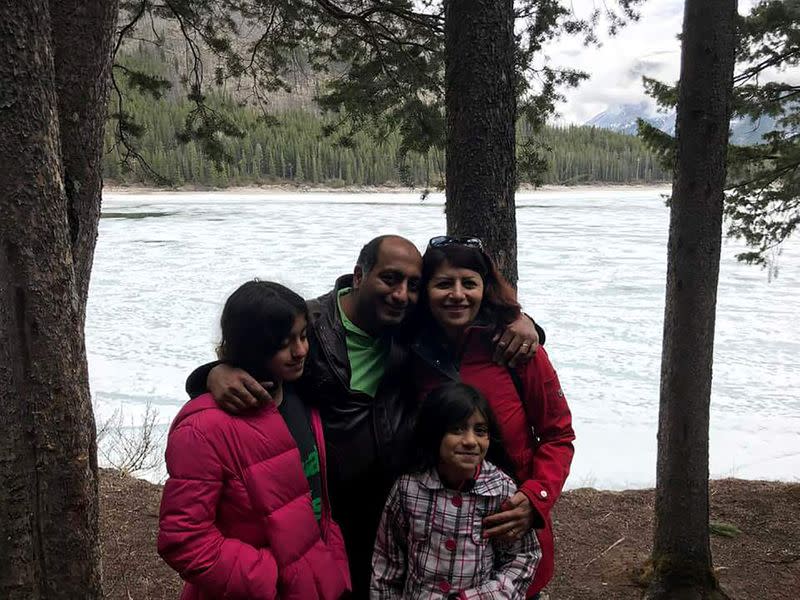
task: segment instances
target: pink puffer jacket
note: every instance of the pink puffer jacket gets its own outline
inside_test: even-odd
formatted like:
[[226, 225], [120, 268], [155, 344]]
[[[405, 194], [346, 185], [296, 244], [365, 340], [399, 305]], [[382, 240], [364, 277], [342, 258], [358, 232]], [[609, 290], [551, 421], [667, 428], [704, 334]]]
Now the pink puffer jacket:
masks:
[[165, 485], [161, 504], [158, 549], [160, 556], [187, 581], [180, 600], [240, 599], [245, 600], [337, 600], [351, 587], [346, 555], [339, 527], [331, 519], [326, 482], [325, 446], [318, 412], [312, 412], [312, 425], [318, 448], [322, 481], [322, 517], [318, 524], [312, 509], [309, 487], [294, 440], [274, 404], [251, 414], [234, 417], [219, 409], [209, 393], [188, 402], [176, 417], [170, 430], [166, 455], [169, 478]]

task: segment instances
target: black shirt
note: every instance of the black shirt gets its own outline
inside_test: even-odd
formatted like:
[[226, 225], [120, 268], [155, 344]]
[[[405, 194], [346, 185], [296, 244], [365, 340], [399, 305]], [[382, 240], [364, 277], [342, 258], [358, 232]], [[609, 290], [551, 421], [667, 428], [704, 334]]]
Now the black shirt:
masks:
[[304, 472], [309, 484], [311, 494], [312, 508], [318, 521], [321, 517], [322, 487], [321, 474], [318, 450], [311, 424], [311, 411], [304, 404], [291, 385], [284, 383], [283, 390], [283, 399], [278, 409], [298, 447]]

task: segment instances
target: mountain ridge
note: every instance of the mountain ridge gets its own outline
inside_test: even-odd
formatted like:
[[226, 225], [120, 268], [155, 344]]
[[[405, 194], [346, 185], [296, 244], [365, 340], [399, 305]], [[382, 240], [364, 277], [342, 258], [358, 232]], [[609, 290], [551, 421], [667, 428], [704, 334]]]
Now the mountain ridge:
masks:
[[[637, 135], [637, 120], [641, 118], [657, 128], [671, 135], [675, 135], [675, 111], [663, 112], [653, 110], [647, 102], [627, 103], [606, 109], [585, 122], [584, 125], [631, 135]], [[731, 143], [738, 145], [749, 145], [756, 144], [762, 141], [762, 136], [776, 128], [776, 122], [774, 118], [766, 116], [756, 122], [749, 118], [736, 118], [731, 120]]]

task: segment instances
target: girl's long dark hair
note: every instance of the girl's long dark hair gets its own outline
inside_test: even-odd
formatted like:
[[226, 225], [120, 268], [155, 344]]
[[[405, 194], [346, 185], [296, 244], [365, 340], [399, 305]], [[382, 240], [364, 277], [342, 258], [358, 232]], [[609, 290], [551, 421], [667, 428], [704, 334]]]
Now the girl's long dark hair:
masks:
[[437, 466], [439, 462], [441, 442], [445, 434], [467, 421], [476, 409], [485, 417], [489, 428], [490, 449], [494, 446], [502, 448], [495, 421], [486, 399], [475, 387], [459, 382], [450, 382], [434, 389], [425, 397], [418, 408], [414, 430], [415, 445], [417, 453], [412, 470], [416, 472], [424, 472]]
[[266, 372], [266, 363], [281, 347], [284, 341], [289, 335], [295, 319], [299, 316], [309, 317], [305, 301], [297, 294], [288, 288], [278, 283], [256, 279], [243, 284], [228, 298], [223, 309], [221, 319], [221, 341], [217, 349], [219, 358], [233, 366], [244, 369], [253, 377], [258, 378], [270, 375]]
[[428, 303], [427, 286], [438, 269], [446, 263], [456, 268], [470, 269], [480, 274], [484, 284], [484, 291], [479, 318], [497, 326], [505, 326], [517, 319], [522, 312], [517, 299], [516, 291], [500, 272], [490, 257], [480, 248], [455, 244], [438, 247], [429, 247], [423, 256], [422, 279], [420, 298], [420, 309], [422, 320], [431, 320]]

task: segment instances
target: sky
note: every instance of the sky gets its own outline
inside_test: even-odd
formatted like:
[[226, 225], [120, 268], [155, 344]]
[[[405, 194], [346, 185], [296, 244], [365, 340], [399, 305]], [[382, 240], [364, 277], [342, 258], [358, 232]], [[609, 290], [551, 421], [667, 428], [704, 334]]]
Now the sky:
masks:
[[[609, 37], [604, 26], [600, 32], [601, 47], [585, 47], [580, 40], [563, 38], [552, 43], [546, 50], [552, 64], [567, 66], [588, 72], [592, 76], [577, 89], [567, 90], [567, 102], [558, 107], [561, 123], [583, 123], [604, 110], [628, 103], [648, 102], [652, 104], [644, 92], [641, 77], [645, 75], [667, 82], [674, 82], [679, 77], [680, 45], [677, 36], [681, 30], [683, 17], [683, 0], [646, 0], [640, 8], [641, 19], [628, 25], [614, 37]], [[602, 5], [604, 0], [571, 0], [573, 8], [577, 16], [587, 16], [595, 5]], [[739, 0], [739, 12], [745, 14], [755, 4], [755, 0]], [[612, 7], [615, 0], [605, 0]]]

